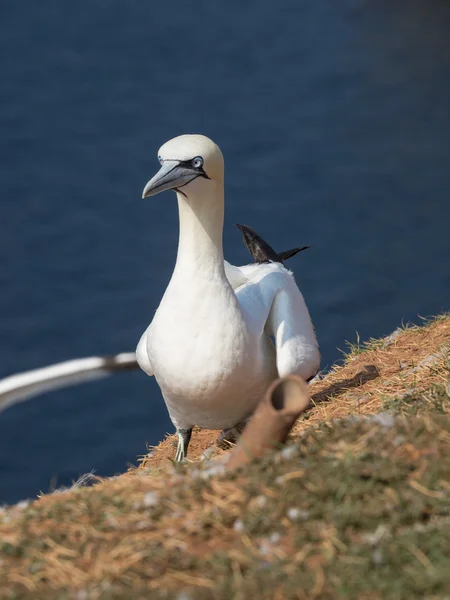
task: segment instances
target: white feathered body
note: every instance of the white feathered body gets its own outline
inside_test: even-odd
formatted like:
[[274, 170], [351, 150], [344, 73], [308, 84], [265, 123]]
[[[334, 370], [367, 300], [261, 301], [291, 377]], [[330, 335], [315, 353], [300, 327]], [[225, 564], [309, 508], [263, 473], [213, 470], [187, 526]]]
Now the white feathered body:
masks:
[[[280, 264], [268, 263], [237, 268], [227, 264], [226, 269], [231, 285], [225, 277], [223, 269], [204, 271], [196, 270], [195, 274], [176, 269], [154, 318], [138, 347], [137, 356], [142, 368], [155, 376], [160, 387], [174, 425], [179, 428], [188, 428], [194, 425], [206, 428], [221, 429], [231, 427], [250, 415], [270, 384], [277, 377], [294, 372], [307, 379], [318, 370], [320, 358], [316, 339], [307, 308], [291, 274]], [[274, 336], [275, 348], [269, 337]], [[229, 277], [232, 269], [236, 277]]]

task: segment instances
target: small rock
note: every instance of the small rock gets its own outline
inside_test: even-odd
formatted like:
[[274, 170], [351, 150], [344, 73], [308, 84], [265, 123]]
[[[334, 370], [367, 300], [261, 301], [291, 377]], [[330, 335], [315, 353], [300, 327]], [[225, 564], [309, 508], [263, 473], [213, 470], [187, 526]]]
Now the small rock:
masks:
[[397, 447], [401, 445], [401, 444], [405, 442], [405, 436], [400, 434], [401, 435], [397, 435], [393, 440], [393, 445]]
[[152, 507], [158, 504], [159, 500], [159, 495], [154, 492], [147, 492], [144, 496], [143, 502], [143, 506], [148, 507]]
[[264, 508], [267, 504], [267, 497], [262, 495], [255, 497], [255, 505], [259, 508]]
[[219, 461], [215, 461], [214, 463], [207, 466], [203, 469], [202, 474], [202, 479], [207, 479], [213, 476], [215, 476], [222, 475], [225, 471], [225, 465]]
[[387, 412], [383, 412], [370, 416], [371, 420], [380, 425], [383, 427], [390, 428], [394, 427], [395, 423], [395, 419], [394, 415], [389, 412], [385, 411]]
[[242, 533], [244, 530], [245, 529], [243, 521], [241, 519], [237, 519], [234, 523], [233, 527], [234, 531], [239, 532], [237, 533]]
[[384, 339], [383, 343], [382, 348], [386, 348], [394, 343], [402, 331], [399, 327], [395, 331], [386, 337]]
[[295, 521], [304, 521], [308, 519], [309, 517], [309, 511], [293, 507], [287, 510], [287, 516], [290, 520]]
[[372, 399], [372, 395], [367, 393], [368, 394], [363, 394], [359, 396], [355, 397], [355, 398], [354, 402], [356, 407], [358, 407], [364, 404]]
[[279, 542], [281, 538], [281, 537], [280, 533], [276, 532], [274, 532], [269, 535], [269, 541], [271, 544], [275, 544]]
[[295, 457], [296, 454], [298, 454], [298, 447], [292, 444], [282, 449], [279, 454], [280, 458], [284, 460], [289, 460]]
[[104, 518], [107, 524], [111, 527], [112, 527], [116, 528], [118, 524], [117, 520], [109, 513], [104, 514]]
[[390, 534], [389, 527], [381, 523], [374, 532], [365, 534], [363, 538], [365, 542], [372, 546], [376, 546], [382, 539]]
[[383, 564], [384, 560], [383, 554], [381, 549], [380, 548], [376, 548], [373, 553], [372, 556], [372, 560], [374, 564], [378, 566], [379, 565]]
[[419, 362], [418, 365], [410, 370], [411, 373], [414, 373], [424, 367], [428, 367], [432, 366], [437, 363], [437, 362], [443, 358], [443, 354], [442, 352], [438, 352], [429, 355]]

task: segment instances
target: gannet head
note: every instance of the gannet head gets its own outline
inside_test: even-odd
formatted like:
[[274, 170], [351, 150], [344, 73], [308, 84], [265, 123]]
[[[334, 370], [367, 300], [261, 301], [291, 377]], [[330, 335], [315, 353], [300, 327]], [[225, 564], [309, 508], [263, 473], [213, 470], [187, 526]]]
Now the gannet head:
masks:
[[159, 149], [158, 158], [161, 164], [160, 170], [146, 185], [143, 191], [143, 198], [155, 195], [163, 191], [172, 189], [186, 196], [206, 191], [211, 185], [223, 184], [224, 165], [222, 153], [217, 145], [210, 139], [202, 135], [182, 135], [168, 141]]

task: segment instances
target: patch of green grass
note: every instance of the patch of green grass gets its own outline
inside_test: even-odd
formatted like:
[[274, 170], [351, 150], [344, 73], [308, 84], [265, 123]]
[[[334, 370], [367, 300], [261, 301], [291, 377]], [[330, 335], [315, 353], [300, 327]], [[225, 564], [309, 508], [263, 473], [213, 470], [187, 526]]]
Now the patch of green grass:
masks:
[[[366, 351], [375, 350], [384, 346], [386, 342], [387, 337], [375, 338], [369, 338], [369, 340], [362, 342], [360, 338], [359, 332], [356, 332], [356, 341], [352, 342], [347, 340], [345, 342], [347, 349], [345, 350], [339, 349], [344, 358], [351, 358], [357, 356]], [[402, 321], [396, 331], [407, 332], [415, 331], [420, 332], [427, 326], [444, 321], [450, 318], [450, 312], [443, 312], [435, 316], [429, 317], [424, 317], [418, 316], [422, 323], [421, 325], [409, 321], [407, 322]]]
[[423, 317], [419, 315], [418, 316], [421, 320], [423, 322], [423, 326], [426, 326], [433, 323], [437, 322], [441, 322], [446, 320], [450, 318], [450, 311], [442, 311], [442, 312], [436, 315], [429, 317]]
[[347, 347], [347, 350], [338, 349], [342, 354], [344, 358], [351, 358], [356, 356], [360, 354], [366, 350], [365, 344], [361, 342], [360, 337], [358, 332], [356, 332], [356, 342], [351, 342], [345, 339], [345, 343]]
[[369, 340], [362, 342], [358, 332], [356, 332], [356, 342], [345, 341], [346, 347], [347, 345], [347, 350], [343, 350], [339, 349], [344, 358], [353, 358], [365, 352], [382, 348], [385, 344], [387, 338], [369, 338]]
[[418, 392], [412, 391], [406, 394], [385, 400], [383, 406], [383, 410], [389, 410], [401, 415], [410, 416], [429, 414], [450, 414], [450, 385], [436, 385], [423, 392]]

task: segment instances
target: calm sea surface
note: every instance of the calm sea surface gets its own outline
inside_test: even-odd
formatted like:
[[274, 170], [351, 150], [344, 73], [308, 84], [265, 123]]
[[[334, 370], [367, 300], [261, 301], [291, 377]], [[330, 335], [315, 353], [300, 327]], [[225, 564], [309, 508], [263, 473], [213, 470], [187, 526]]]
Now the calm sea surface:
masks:
[[[142, 201], [141, 189], [158, 167], [156, 151], [164, 141], [181, 133], [205, 133], [222, 147], [226, 162], [225, 252], [229, 261], [243, 264], [249, 259], [234, 222], [250, 224], [278, 250], [306, 244], [314, 247], [289, 262], [311, 310], [322, 348], [324, 367], [339, 358], [346, 341], [387, 334], [402, 322], [450, 308], [450, 5], [443, 0], [397, 2], [353, 0], [314, 2], [261, 0], [193, 3], [183, 2], [27, 0], [2, 3], [0, 23], [1, 76], [0, 95], [0, 377], [69, 358], [133, 350], [155, 311], [173, 269], [178, 229], [175, 195], [170, 193]], [[0, 502], [11, 502], [66, 483], [92, 469], [102, 476], [120, 472], [172, 428], [155, 381], [138, 372], [45, 395], [0, 414]]]

